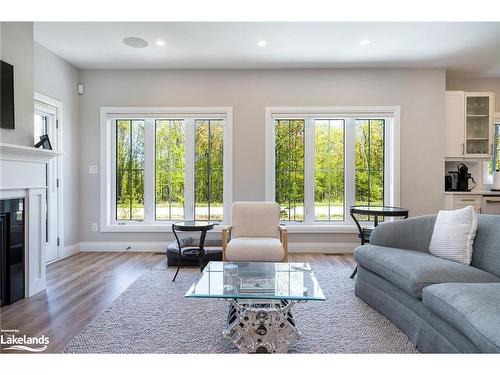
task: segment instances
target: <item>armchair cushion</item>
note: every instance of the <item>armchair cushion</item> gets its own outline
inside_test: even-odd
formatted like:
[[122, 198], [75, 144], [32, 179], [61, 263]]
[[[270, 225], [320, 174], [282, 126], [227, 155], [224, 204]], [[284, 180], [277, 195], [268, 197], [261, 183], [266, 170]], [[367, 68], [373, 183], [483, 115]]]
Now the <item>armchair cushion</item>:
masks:
[[278, 238], [270, 237], [238, 237], [232, 239], [227, 245], [225, 256], [228, 261], [236, 262], [240, 261], [243, 262], [260, 261], [279, 262], [283, 260], [285, 255], [284, 249]]
[[279, 238], [279, 220], [280, 208], [278, 204], [274, 202], [235, 202], [232, 206], [232, 238], [243, 237], [268, 237]]

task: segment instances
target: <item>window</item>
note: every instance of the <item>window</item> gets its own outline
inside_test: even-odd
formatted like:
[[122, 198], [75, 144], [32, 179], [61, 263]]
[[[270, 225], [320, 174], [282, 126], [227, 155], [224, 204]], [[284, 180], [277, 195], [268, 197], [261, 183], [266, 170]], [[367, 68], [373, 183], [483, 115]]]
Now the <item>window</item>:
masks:
[[341, 119], [321, 119], [315, 121], [315, 152], [314, 175], [315, 179], [314, 184], [314, 209], [316, 221], [344, 221], [344, 172], [345, 168], [344, 163], [344, 132], [345, 120]]
[[101, 136], [104, 141], [101, 145], [101, 187], [105, 205], [101, 209], [101, 231], [164, 231], [170, 227], [171, 222], [185, 220], [199, 220], [224, 221], [228, 217], [231, 200], [231, 126], [232, 112], [230, 108], [101, 108]]
[[40, 140], [40, 136], [47, 134], [48, 134], [48, 131], [50, 115], [47, 114], [39, 111], [35, 111], [34, 116], [34, 144], [38, 143]]
[[156, 138], [156, 153], [155, 164], [156, 182], [155, 186], [156, 202], [155, 206], [156, 220], [164, 220], [168, 221], [177, 220], [183, 220], [185, 216], [184, 199], [185, 151], [185, 143], [184, 124], [182, 120], [156, 120], [155, 124]]
[[40, 141], [40, 136], [47, 134], [48, 135], [53, 149], [56, 150], [58, 145], [57, 129], [58, 113], [58, 109], [54, 105], [54, 99], [48, 98], [36, 92], [36, 99], [34, 102], [34, 114], [33, 137], [34, 145]]
[[496, 123], [494, 127], [494, 134], [493, 143], [492, 158], [489, 162], [488, 167], [489, 174], [492, 175], [494, 171], [500, 169], [500, 123]]
[[286, 120], [276, 120], [275, 126], [276, 134], [275, 158], [276, 200], [281, 205], [281, 219], [289, 221], [301, 221], [304, 217], [304, 120], [298, 119], [288, 119]]
[[[372, 206], [381, 206], [385, 205], [384, 194], [384, 159], [385, 119], [355, 119], [356, 132], [355, 137], [355, 205]], [[371, 220], [371, 217], [360, 217], [361, 220]]]
[[219, 221], [223, 220], [223, 139], [224, 129], [222, 120], [195, 120], [195, 220], [202, 220]]
[[116, 220], [144, 220], [144, 141], [144, 120], [129, 120], [115, 119], [116, 129]]
[[485, 162], [483, 166], [484, 174], [483, 179], [485, 184], [493, 184], [493, 172], [498, 169], [500, 169], [500, 117], [495, 119], [493, 131], [493, 140], [492, 157], [489, 161]]
[[349, 215], [349, 206], [356, 204], [369, 206], [396, 205], [399, 199], [398, 175], [399, 151], [397, 125], [399, 118], [399, 107], [384, 107], [358, 110], [337, 108], [320, 108], [316, 111], [309, 108], [267, 108], [266, 199], [278, 202], [281, 208], [281, 220], [296, 224], [322, 225], [327, 224], [351, 224], [352, 220]]

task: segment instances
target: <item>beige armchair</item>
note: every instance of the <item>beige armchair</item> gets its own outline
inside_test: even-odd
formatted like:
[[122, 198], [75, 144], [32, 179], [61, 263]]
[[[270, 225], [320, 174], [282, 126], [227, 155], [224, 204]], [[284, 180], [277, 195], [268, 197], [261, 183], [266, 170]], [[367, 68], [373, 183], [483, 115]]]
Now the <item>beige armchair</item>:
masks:
[[274, 202], [235, 202], [232, 206], [232, 225], [222, 228], [222, 234], [223, 260], [238, 262], [253, 261], [284, 262], [288, 262], [288, 240], [287, 229], [279, 223], [280, 208], [278, 204]]

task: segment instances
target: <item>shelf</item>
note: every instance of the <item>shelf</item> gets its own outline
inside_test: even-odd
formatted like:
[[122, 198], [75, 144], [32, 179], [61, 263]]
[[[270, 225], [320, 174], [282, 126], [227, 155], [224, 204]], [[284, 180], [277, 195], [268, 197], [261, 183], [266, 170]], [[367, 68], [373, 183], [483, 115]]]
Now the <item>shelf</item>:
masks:
[[36, 148], [34, 147], [2, 143], [0, 143], [0, 160], [12, 160], [25, 161], [40, 162], [47, 163], [50, 159], [64, 154], [56, 151]]
[[484, 115], [477, 115], [467, 114], [467, 117], [473, 117], [482, 118], [486, 118], [490, 116], [488, 114]]
[[486, 161], [491, 160], [491, 156], [487, 154], [469, 154], [464, 157], [464, 160], [475, 161]]
[[479, 162], [483, 160], [490, 160], [492, 156], [486, 155], [465, 155], [463, 156], [454, 156], [456, 157], [449, 156], [445, 156], [445, 162]]
[[480, 138], [470, 137], [465, 139], [467, 140], [465, 141], [488, 141], [489, 139], [488, 137]]

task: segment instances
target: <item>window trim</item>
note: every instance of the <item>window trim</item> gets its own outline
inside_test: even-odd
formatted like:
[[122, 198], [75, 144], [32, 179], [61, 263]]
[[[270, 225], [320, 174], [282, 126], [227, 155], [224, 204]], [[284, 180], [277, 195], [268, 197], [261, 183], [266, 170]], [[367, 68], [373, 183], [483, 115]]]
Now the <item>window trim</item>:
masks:
[[[399, 206], [400, 200], [400, 106], [347, 107], [304, 107], [265, 107], [265, 201], [275, 201], [274, 151], [275, 147], [274, 121], [275, 117], [291, 117], [296, 118], [300, 116], [310, 117], [315, 116], [326, 118], [358, 117], [360, 118], [367, 117], [392, 118], [391, 124], [386, 124], [386, 137], [385, 142], [384, 165], [388, 168], [384, 180], [384, 198], [388, 205]], [[346, 152], [344, 161], [346, 166], [345, 186], [346, 202], [345, 200], [346, 213], [344, 222], [322, 221], [287, 222], [287, 226], [292, 233], [316, 233], [321, 232], [354, 233], [354, 223], [348, 212], [348, 207], [353, 204], [352, 199], [348, 199], [348, 191], [353, 189], [354, 180], [347, 175], [349, 166], [354, 166], [354, 155]], [[352, 122], [346, 120], [344, 138], [355, 137], [352, 128]], [[313, 188], [310, 184], [305, 184], [305, 201], [308, 190], [310, 195]], [[305, 210], [314, 210], [314, 204], [312, 207], [305, 202]], [[305, 160], [315, 155], [306, 152]], [[312, 214], [305, 214], [310, 218]], [[308, 119], [305, 118], [307, 127]], [[307, 166], [305, 173], [307, 175]]]
[[[490, 187], [492, 186], [493, 182], [493, 175], [489, 174], [489, 170], [488, 165], [492, 157], [492, 155], [489, 156], [491, 157], [487, 160], [483, 161], [483, 186]], [[493, 118], [493, 127], [496, 125], [500, 124], [500, 112], [495, 112]], [[492, 138], [494, 135], [494, 127], [492, 130]], [[493, 151], [494, 143], [494, 139], [493, 141], [492, 146], [492, 153]]]
[[[232, 163], [233, 155], [232, 141], [233, 127], [233, 107], [114, 107], [100, 106], [100, 113], [100, 232], [171, 232], [172, 221], [165, 221], [161, 222], [147, 219], [141, 222], [120, 222], [113, 219], [116, 202], [113, 202], [115, 192], [114, 187], [114, 177], [116, 170], [116, 161], [114, 157], [115, 146], [113, 141], [114, 131], [112, 124], [113, 119], [117, 117], [137, 118], [152, 117], [177, 119], [183, 117], [191, 118], [209, 116], [219, 116], [225, 120], [224, 129], [223, 172], [224, 176], [223, 189], [223, 202], [224, 218], [222, 224], [231, 223], [231, 206], [233, 198], [233, 185], [232, 181], [233, 169]], [[154, 164], [155, 150], [150, 148], [145, 148], [145, 163]], [[154, 183], [147, 187], [145, 178], [145, 208], [147, 204], [146, 199], [147, 189], [150, 195], [154, 193]], [[190, 202], [186, 202], [186, 212], [194, 212], [194, 196]], [[185, 186], [186, 194], [194, 193], [194, 187]], [[192, 151], [190, 147], [185, 147], [185, 153]], [[191, 172], [185, 169], [186, 176]], [[154, 206], [151, 212], [154, 219]], [[149, 135], [145, 133], [146, 143]], [[186, 216], [187, 221], [190, 216]]]

